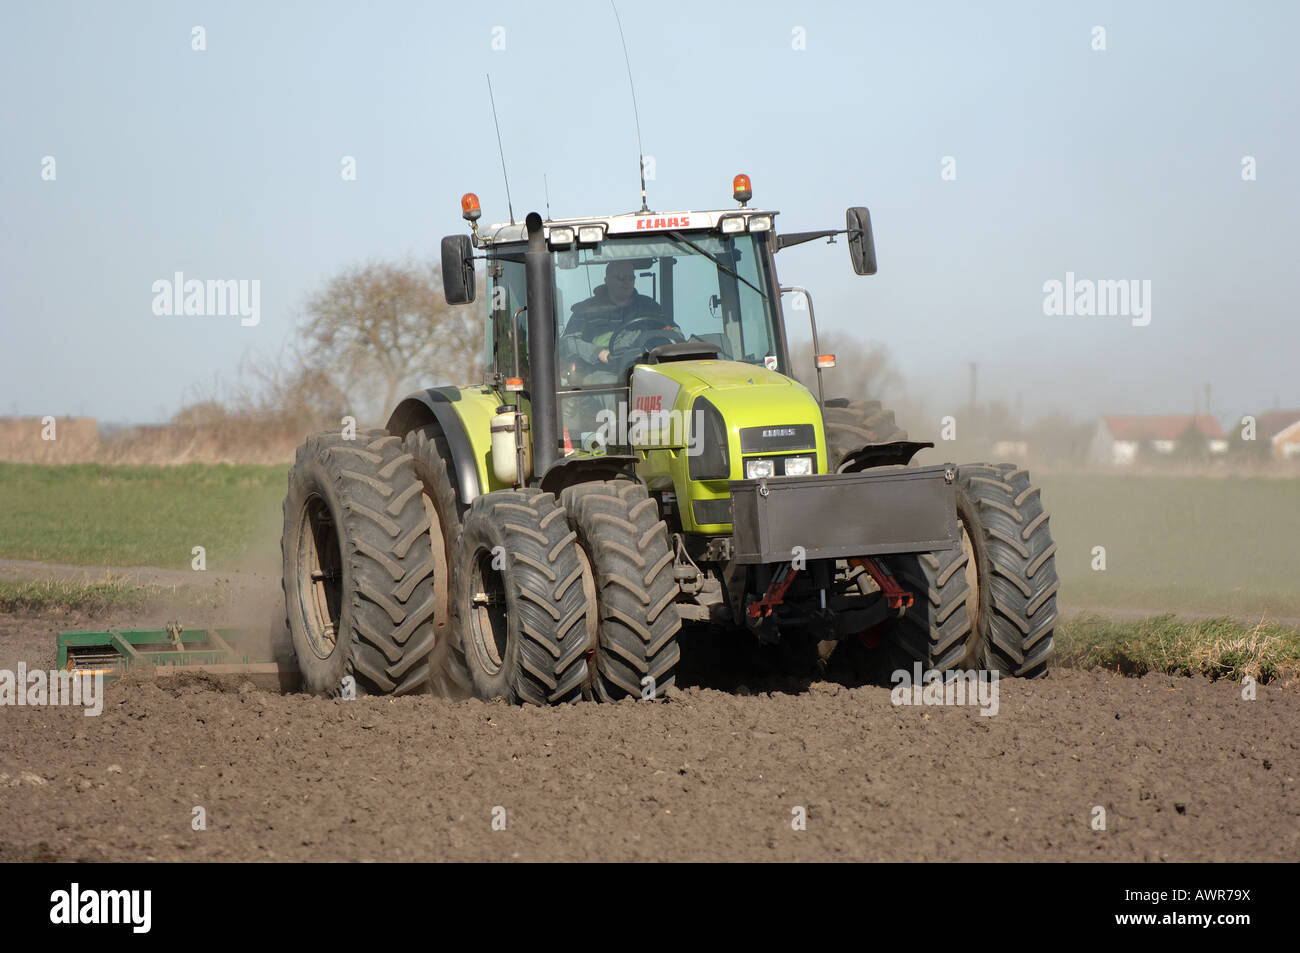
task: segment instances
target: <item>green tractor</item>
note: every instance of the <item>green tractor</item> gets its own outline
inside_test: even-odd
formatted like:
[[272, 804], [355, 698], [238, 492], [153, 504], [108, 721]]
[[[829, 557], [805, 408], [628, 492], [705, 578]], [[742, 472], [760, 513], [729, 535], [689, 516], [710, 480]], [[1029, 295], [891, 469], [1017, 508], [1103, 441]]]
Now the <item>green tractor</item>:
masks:
[[317, 434], [300, 447], [289, 480], [282, 547], [287, 620], [305, 687], [320, 694], [428, 692], [534, 704], [663, 697], [675, 688], [684, 631], [693, 645], [713, 639], [774, 647], [795, 664], [844, 658], [855, 666], [920, 665], [938, 671], [983, 669], [1030, 678], [1046, 672], [1056, 617], [1057, 578], [1047, 514], [1026, 471], [1013, 465], [911, 466], [923, 443], [911, 441], [880, 404], [824, 397], [821, 372], [834, 356], [816, 354], [817, 394], [794, 379], [781, 295], [804, 294], [817, 353], [816, 323], [806, 290], [779, 285], [774, 258], [783, 247], [843, 235], [857, 275], [876, 273], [874, 242], [867, 208], [849, 208], [845, 228], [778, 234], [775, 212], [752, 209], [749, 179], [735, 177], [735, 209], [630, 214], [480, 226], [477, 196], [461, 200], [470, 232], [442, 240], [443, 289], [450, 305], [475, 301], [480, 260], [486, 269], [485, 378], [481, 384], [430, 388], [401, 400], [382, 432]]

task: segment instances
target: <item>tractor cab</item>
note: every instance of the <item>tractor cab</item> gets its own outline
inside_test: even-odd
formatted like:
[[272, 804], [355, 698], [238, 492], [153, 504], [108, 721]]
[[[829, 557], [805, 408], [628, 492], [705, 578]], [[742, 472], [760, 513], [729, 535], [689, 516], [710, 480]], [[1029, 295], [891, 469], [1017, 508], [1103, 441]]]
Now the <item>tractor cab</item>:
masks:
[[[738, 362], [788, 375], [789, 363], [769, 247], [772, 212], [724, 216], [719, 213], [682, 213], [662, 216], [617, 216], [597, 221], [573, 220], [542, 223], [552, 270], [556, 389], [562, 449], [628, 451], [627, 426], [611, 426], [637, 410], [671, 410], [647, 395], [632, 395], [633, 370], [639, 365], [694, 360]], [[495, 226], [490, 233], [499, 237], [488, 244], [488, 309], [484, 364], [493, 380], [519, 378], [531, 385], [526, 322], [517, 310], [528, 301], [524, 243], [500, 240], [512, 226]], [[515, 373], [516, 336], [520, 365]]]
[[[552, 365], [540, 376], [555, 381], [545, 400], [555, 402], [557, 453], [627, 453], [639, 448], [680, 445], [691, 436], [682, 416], [691, 409], [665, 404], [665, 397], [679, 398], [681, 389], [662, 379], [688, 373], [689, 367], [654, 370], [655, 365], [702, 362], [738, 364], [733, 371], [714, 366], [706, 369], [709, 380], [740, 373], [749, 383], [790, 385], [793, 374], [780, 302], [783, 290], [776, 279], [774, 251], [786, 245], [847, 232], [855, 270], [868, 275], [876, 270], [867, 210], [851, 208], [847, 228], [777, 237], [774, 228], [777, 212], [747, 207], [751, 192], [748, 176], [738, 175], [732, 185], [737, 209], [664, 213], [642, 212], [600, 217], [537, 220], [532, 237], [528, 221], [479, 226], [480, 205], [472, 192], [461, 203], [473, 235], [450, 236], [443, 242], [443, 275], [448, 303], [472, 302], [475, 288], [474, 260], [487, 260], [487, 299], [484, 363], [490, 388], [523, 391], [536, 419], [539, 404], [538, 358]], [[530, 312], [528, 253], [530, 240], [545, 257], [537, 257], [547, 316]], [[654, 422], [638, 431], [635, 417], [656, 413], [673, 413], [681, 441], [663, 439]], [[553, 345], [535, 354], [529, 339], [541, 320]], [[816, 370], [833, 365], [833, 357], [821, 355]]]

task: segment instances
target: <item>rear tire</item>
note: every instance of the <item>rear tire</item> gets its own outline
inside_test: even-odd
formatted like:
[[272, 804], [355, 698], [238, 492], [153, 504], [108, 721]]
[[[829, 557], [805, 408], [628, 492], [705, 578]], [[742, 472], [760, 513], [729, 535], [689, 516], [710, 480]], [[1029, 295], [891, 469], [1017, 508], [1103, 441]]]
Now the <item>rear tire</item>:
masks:
[[894, 411], [884, 409], [879, 401], [850, 401], [844, 406], [827, 406], [823, 412], [830, 472], [835, 472], [847, 455], [865, 446], [889, 443], [907, 440], [907, 433], [896, 424]]
[[299, 449], [288, 480], [282, 540], [282, 583], [288, 627], [305, 689], [316, 694], [340, 695], [346, 678], [354, 677], [357, 694], [401, 694], [428, 690], [428, 657], [433, 647], [435, 603], [429, 529], [410, 455], [404, 452], [399, 439], [382, 431], [369, 431], [348, 440], [333, 432], [311, 436]]
[[889, 560], [902, 585], [916, 595], [914, 606], [889, 626], [890, 642], [908, 665], [917, 660], [937, 670], [984, 668], [1005, 676], [1038, 677], [1047, 673], [1057, 615], [1056, 595], [1060, 585], [1054, 564], [1055, 548], [1039, 489], [1030, 483], [1028, 472], [1011, 464], [977, 464], [958, 467], [957, 504], [963, 531], [961, 549]]
[[674, 603], [679, 591], [673, 576], [673, 559], [658, 505], [641, 484], [625, 480], [592, 482], [566, 488], [562, 494], [563, 506], [591, 567], [597, 595], [598, 627], [590, 691], [597, 700], [612, 701], [633, 697], [665, 698], [674, 688], [680, 652], [676, 637], [682, 625]]
[[555, 704], [579, 699], [587, 676], [587, 601], [582, 585], [583, 569], [575, 537], [553, 495], [535, 490], [500, 490], [476, 498], [466, 514], [454, 563], [452, 604], [459, 645], [475, 696], [483, 700], [502, 698], [512, 703]]
[[412, 455], [415, 472], [423, 487], [422, 500], [431, 525], [430, 542], [434, 563], [434, 589], [436, 602], [434, 646], [429, 658], [430, 684], [433, 692], [441, 697], [463, 699], [472, 696], [472, 688], [450, 607], [452, 591], [451, 572], [462, 527], [463, 508], [456, 488], [453, 458], [440, 426], [430, 425], [411, 432], [405, 437], [404, 448]]

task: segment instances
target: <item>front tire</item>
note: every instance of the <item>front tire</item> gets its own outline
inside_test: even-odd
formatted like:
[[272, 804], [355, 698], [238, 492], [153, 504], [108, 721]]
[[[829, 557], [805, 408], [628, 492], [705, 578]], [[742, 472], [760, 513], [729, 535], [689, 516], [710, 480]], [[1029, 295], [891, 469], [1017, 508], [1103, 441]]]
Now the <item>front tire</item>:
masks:
[[1005, 676], [1036, 677], [1046, 675], [1057, 614], [1056, 595], [1060, 585], [1054, 565], [1055, 548], [1039, 489], [1031, 484], [1027, 471], [1012, 464], [977, 464], [958, 467], [957, 503], [963, 538], [959, 550], [890, 559], [890, 565], [903, 585], [915, 594], [914, 606], [889, 626], [890, 641], [908, 663], [916, 659], [938, 671], [984, 668]]

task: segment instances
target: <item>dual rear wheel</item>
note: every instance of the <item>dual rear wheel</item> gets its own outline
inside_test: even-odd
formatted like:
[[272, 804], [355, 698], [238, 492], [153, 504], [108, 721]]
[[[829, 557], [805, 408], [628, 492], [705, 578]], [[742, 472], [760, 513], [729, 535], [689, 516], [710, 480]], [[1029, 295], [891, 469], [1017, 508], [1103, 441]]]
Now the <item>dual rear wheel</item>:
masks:
[[426, 693], [543, 705], [581, 699], [661, 698], [673, 689], [679, 653], [676, 638], [680, 625], [666, 528], [644, 487], [630, 481], [593, 482], [565, 490], [562, 499], [536, 489], [494, 491], [463, 507], [456, 492], [450, 453], [437, 427], [414, 430], [404, 441], [381, 431], [365, 432], [352, 441], [334, 433], [317, 434], [300, 447], [289, 481], [282, 548], [287, 627], [306, 690], [322, 695]]

